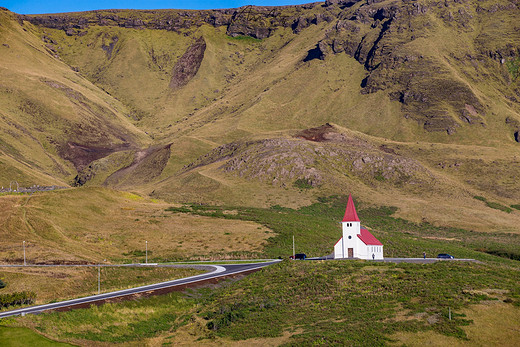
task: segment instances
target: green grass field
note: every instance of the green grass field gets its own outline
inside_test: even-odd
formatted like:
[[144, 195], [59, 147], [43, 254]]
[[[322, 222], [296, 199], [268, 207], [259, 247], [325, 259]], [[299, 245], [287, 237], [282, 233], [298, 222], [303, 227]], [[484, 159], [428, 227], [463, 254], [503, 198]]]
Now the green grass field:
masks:
[[[284, 261], [235, 282], [230, 282], [219, 288], [197, 290], [117, 304], [113, 304], [62, 313], [52, 313], [18, 319], [16, 325], [26, 325], [58, 340], [86, 344], [90, 341], [117, 343], [125, 342], [178, 341], [175, 336], [181, 336], [186, 329], [203, 343], [257, 339], [265, 341], [291, 332], [287, 345], [328, 344], [355, 345], [361, 344], [386, 345], [395, 340], [395, 335], [428, 332], [462, 341], [477, 341], [478, 333], [465, 331], [474, 323], [463, 312], [477, 304], [485, 302], [507, 303], [507, 310], [513, 314], [520, 309], [520, 293], [517, 285], [518, 267], [471, 263], [445, 262], [424, 265], [410, 264], [382, 264], [360, 261]], [[76, 326], [79, 319], [83, 325]]]
[[0, 326], [0, 339], [2, 342], [2, 346], [10, 347], [33, 346], [40, 346], [44, 347], [57, 346], [73, 346], [70, 344], [57, 342], [46, 338], [27, 328], [19, 328]]
[[[385, 257], [420, 257], [424, 251], [430, 256], [446, 252], [454, 255], [458, 258], [471, 258], [488, 261], [500, 261], [503, 257], [516, 260], [520, 258], [517, 245], [520, 241], [520, 234], [480, 232], [461, 229], [435, 226], [425, 222], [414, 223], [392, 215], [398, 210], [394, 207], [364, 207], [363, 203], [358, 203], [358, 213], [363, 225], [369, 228], [385, 245]], [[304, 252], [309, 256], [323, 256], [332, 253], [332, 246], [341, 236], [341, 229], [338, 221], [343, 213], [346, 205], [347, 197], [343, 196], [321, 197], [317, 203], [297, 209], [293, 209], [276, 205], [266, 209], [212, 206], [203, 206], [195, 204], [167, 208], [168, 212], [194, 214], [224, 219], [253, 221], [275, 231], [277, 235], [269, 238], [265, 250], [264, 257], [285, 257], [292, 253], [292, 236], [295, 236], [297, 252]], [[488, 254], [502, 255], [502, 257], [492, 257]], [[233, 214], [225, 213], [234, 210]]]

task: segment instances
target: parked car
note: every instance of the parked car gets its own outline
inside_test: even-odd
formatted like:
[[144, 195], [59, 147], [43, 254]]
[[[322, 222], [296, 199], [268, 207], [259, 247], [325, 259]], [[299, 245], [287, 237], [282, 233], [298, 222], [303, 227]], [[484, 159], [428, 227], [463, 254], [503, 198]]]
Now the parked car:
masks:
[[455, 258], [451, 255], [443, 253], [440, 254], [439, 255], [438, 253], [437, 258], [442, 259], [453, 259]]
[[292, 256], [292, 254], [289, 258], [291, 259], [304, 260], [306, 259], [306, 254], [304, 253], [299, 253]]

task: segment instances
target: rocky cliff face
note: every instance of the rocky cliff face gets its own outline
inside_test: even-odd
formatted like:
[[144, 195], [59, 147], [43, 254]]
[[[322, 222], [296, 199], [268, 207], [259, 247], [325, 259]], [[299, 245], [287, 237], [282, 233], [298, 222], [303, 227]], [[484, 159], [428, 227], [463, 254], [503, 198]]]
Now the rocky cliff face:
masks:
[[217, 27], [222, 26], [227, 26], [229, 36], [245, 35], [261, 39], [268, 37], [278, 26], [291, 27], [298, 18], [298, 13], [315, 5], [305, 5], [301, 6], [291, 6], [283, 9], [251, 6], [233, 9], [195, 11], [191, 10], [152, 10], [148, 11], [126, 10], [103, 10], [78, 13], [72, 13], [41, 15], [19, 15], [20, 19], [42, 27], [64, 30], [69, 35], [81, 35], [92, 26], [114, 26], [128, 28], [179, 31], [196, 27], [207, 24]]
[[[440, 28], [451, 28], [453, 32], [473, 33], [469, 37], [479, 33], [478, 23], [484, 22], [482, 18], [498, 11], [496, 4], [481, 3], [477, 6], [469, 1], [432, 1], [411, 2], [407, 1], [363, 2], [328, 2], [327, 6], [338, 6], [351, 9], [342, 12], [349, 15], [338, 19], [335, 25], [317, 45], [317, 56], [323, 59], [329, 54], [346, 53], [362, 63], [368, 75], [362, 83], [363, 93], [372, 93], [382, 90], [387, 91], [390, 97], [401, 103], [405, 117], [415, 119], [429, 131], [446, 131], [451, 134], [462, 124], [485, 126], [486, 110], [481, 99], [468, 82], [454, 75], [449, 65], [471, 65], [477, 70], [489, 69], [492, 73], [500, 69], [499, 64], [518, 59], [518, 49], [509, 44], [492, 51], [487, 47], [488, 43], [479, 42], [479, 37], [467, 47], [470, 51], [460, 52], [443, 52], [451, 57], [432, 56], [429, 47], [421, 47], [420, 40], [431, 39]], [[517, 2], [511, 2], [504, 7], [519, 17], [520, 11]], [[442, 47], [444, 41], [450, 38], [442, 37], [437, 42]], [[520, 90], [517, 84], [513, 91], [516, 95], [520, 95]], [[511, 82], [506, 73], [503, 83], [507, 84]]]
[[30, 22], [35, 25], [49, 28], [58, 29], [66, 31], [68, 35], [77, 35], [92, 26], [114, 26], [128, 28], [177, 31], [204, 24], [210, 24], [215, 26], [228, 25], [233, 14], [236, 10], [189, 11], [175, 10], [137, 11], [131, 10], [102, 10], [79, 13], [72, 13], [41, 15], [20, 15], [19, 18]]

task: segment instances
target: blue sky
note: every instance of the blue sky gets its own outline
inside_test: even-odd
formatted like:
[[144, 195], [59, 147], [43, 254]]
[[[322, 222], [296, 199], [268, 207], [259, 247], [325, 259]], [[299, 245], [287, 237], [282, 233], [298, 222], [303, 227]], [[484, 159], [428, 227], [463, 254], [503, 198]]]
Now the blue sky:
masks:
[[0, 4], [0, 6], [5, 7], [14, 12], [21, 14], [30, 14], [53, 13], [83, 11], [99, 9], [193, 9], [234, 8], [247, 5], [270, 6], [292, 5], [313, 2], [313, 0], [236, 0], [211, 1], [209, 0], [193, 0], [189, 1], [175, 0], [151, 0], [145, 1], [129, 0], [125, 1], [121, 0], [52, 0], [3, 0]]

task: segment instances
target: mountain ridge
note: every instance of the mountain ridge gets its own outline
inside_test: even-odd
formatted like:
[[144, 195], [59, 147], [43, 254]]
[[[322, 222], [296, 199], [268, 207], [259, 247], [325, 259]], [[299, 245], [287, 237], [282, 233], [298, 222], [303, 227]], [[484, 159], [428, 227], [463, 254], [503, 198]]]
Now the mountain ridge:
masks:
[[[42, 146], [56, 163], [64, 167], [58, 180], [74, 185], [99, 185], [135, 191], [168, 200], [188, 202], [199, 201], [261, 205], [283, 202], [296, 207], [295, 196], [306, 202], [339, 189], [357, 189], [361, 197], [370, 200], [376, 190], [382, 202], [396, 194], [404, 200], [396, 206], [407, 211], [405, 202], [427, 193], [428, 199], [445, 199], [441, 211], [452, 204], [447, 199], [452, 193], [470, 206], [474, 196], [484, 195], [510, 205], [520, 200], [518, 185], [510, 180], [518, 162], [518, 134], [520, 127], [518, 36], [513, 20], [519, 9], [517, 1], [386, 1], [334, 1], [282, 7], [245, 7], [237, 9], [193, 11], [175, 10], [106, 10], [50, 15], [10, 15], [10, 25], [54, 64], [68, 68], [39, 80], [49, 100], [60, 94], [77, 114], [89, 114], [87, 123], [69, 130], [54, 126], [55, 138]], [[305, 140], [305, 134], [329, 128], [322, 135], [349, 139], [366, 134], [365, 149], [354, 155], [344, 155], [346, 149], [318, 152], [331, 144]], [[13, 120], [21, 115], [29, 119], [52, 113], [46, 102], [34, 103], [26, 94], [17, 92], [26, 106], [11, 114]], [[432, 183], [409, 184], [415, 174], [388, 164], [395, 160], [413, 163], [437, 182], [438, 191], [430, 192]], [[254, 197], [259, 188], [279, 193], [279, 197]], [[268, 173], [273, 157], [284, 155], [289, 158]], [[26, 63], [11, 61], [23, 77]], [[71, 83], [92, 85], [86, 93]], [[230, 148], [241, 148], [226, 156], [215, 155]], [[507, 216], [504, 226], [517, 218], [516, 212]], [[439, 212], [425, 211], [425, 218], [430, 219]], [[11, 139], [3, 142], [15, 147], [21, 144]], [[94, 97], [110, 105], [92, 103]], [[417, 220], [416, 211], [406, 217]], [[351, 146], [340, 141], [333, 146]], [[331, 164], [341, 156], [341, 164]], [[374, 150], [378, 155], [365, 155]]]

